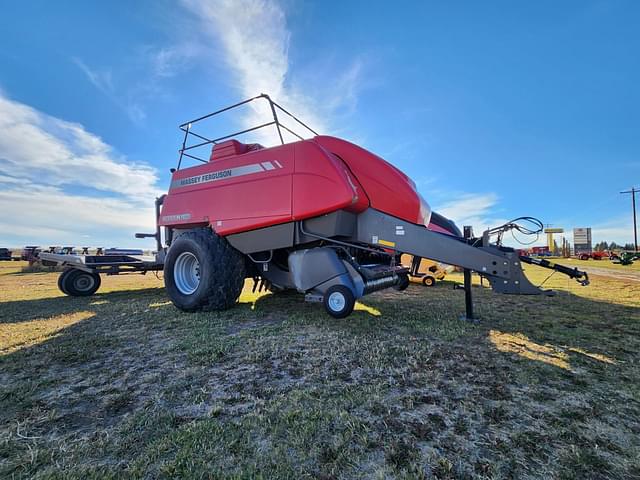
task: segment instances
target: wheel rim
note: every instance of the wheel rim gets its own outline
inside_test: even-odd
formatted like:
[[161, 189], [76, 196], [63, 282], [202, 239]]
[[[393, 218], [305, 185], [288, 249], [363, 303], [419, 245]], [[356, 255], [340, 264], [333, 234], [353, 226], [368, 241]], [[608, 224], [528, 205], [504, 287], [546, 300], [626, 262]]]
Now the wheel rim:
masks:
[[200, 283], [200, 265], [195, 255], [189, 252], [184, 252], [180, 254], [176, 260], [174, 268], [174, 278], [176, 286], [182, 294], [189, 295], [196, 291]]
[[339, 312], [345, 308], [346, 300], [343, 294], [339, 292], [333, 292], [329, 297], [328, 304], [332, 311]]
[[73, 285], [76, 290], [84, 292], [85, 291], [89, 291], [95, 284], [95, 279], [91, 275], [87, 274], [81, 274], [83, 275], [78, 275], [76, 279], [74, 280]]

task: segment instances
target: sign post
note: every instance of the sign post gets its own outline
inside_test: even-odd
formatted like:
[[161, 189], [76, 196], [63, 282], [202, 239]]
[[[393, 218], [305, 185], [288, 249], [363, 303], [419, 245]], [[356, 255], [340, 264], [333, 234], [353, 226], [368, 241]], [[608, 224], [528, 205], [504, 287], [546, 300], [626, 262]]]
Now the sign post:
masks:
[[631, 194], [632, 200], [633, 223], [634, 235], [634, 248], [635, 252], [638, 252], [637, 228], [636, 215], [636, 209], [635, 194], [640, 192], [639, 189], [632, 188], [630, 191], [624, 191], [619, 193], [624, 194]]

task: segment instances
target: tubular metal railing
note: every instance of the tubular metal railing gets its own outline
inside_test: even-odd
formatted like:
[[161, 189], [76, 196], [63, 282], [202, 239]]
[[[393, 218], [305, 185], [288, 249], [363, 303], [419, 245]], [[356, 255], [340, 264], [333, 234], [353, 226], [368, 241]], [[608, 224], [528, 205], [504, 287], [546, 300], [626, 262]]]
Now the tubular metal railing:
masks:
[[[179, 150], [179, 158], [176, 170], [179, 170], [184, 156], [205, 163], [209, 161], [187, 152], [210, 144], [214, 145], [221, 141], [250, 132], [272, 126], [276, 127], [277, 133], [281, 144], [285, 144], [284, 138], [282, 132], [283, 130], [303, 141], [303, 137], [283, 124], [278, 117], [278, 111], [285, 114], [314, 135], [318, 135], [318, 133], [274, 101], [265, 93], [259, 95], [200, 117], [182, 124], [178, 127], [184, 132], [184, 136], [181, 148]], [[273, 120], [259, 125], [216, 138], [210, 139], [203, 135], [193, 131], [193, 125], [197, 123], [246, 104], [262, 99], [266, 100], [269, 104]], [[192, 136], [202, 141], [192, 144], [187, 144]]]

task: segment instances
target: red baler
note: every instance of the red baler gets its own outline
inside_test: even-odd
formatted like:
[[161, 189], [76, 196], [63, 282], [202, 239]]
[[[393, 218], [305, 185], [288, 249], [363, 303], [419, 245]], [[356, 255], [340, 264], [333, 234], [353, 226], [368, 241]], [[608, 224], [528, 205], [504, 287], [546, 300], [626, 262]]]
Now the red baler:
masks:
[[[406, 253], [464, 267], [486, 277], [498, 293], [539, 294], [544, 292], [531, 284], [523, 274], [520, 256], [512, 249], [491, 243], [488, 234], [479, 239], [463, 239], [454, 223], [433, 212], [418, 192], [414, 182], [398, 169], [380, 157], [350, 142], [334, 137], [318, 135], [265, 95], [261, 95], [182, 125], [185, 136], [177, 169], [173, 170], [169, 192], [157, 201], [157, 233], [142, 235], [155, 237], [158, 243], [157, 265], [162, 265], [168, 295], [178, 308], [188, 311], [229, 308], [237, 301], [246, 277], [252, 278], [274, 291], [293, 289], [305, 294], [307, 301], [322, 301], [328, 313], [335, 317], [346, 317], [353, 309], [356, 299], [379, 289], [393, 287], [404, 289], [408, 284], [407, 270], [399, 263], [400, 254]], [[251, 101], [267, 101], [274, 121], [235, 134], [212, 139], [193, 130], [194, 124]], [[282, 144], [271, 148], [242, 143], [232, 137], [266, 127], [276, 127]], [[277, 115], [290, 117], [315, 135], [305, 140], [283, 124]], [[556, 269], [587, 284], [586, 273], [550, 263]], [[198, 158], [192, 151], [213, 145], [209, 158]], [[202, 164], [181, 169], [184, 157], [196, 158]], [[284, 143], [283, 132], [295, 135], [298, 141]], [[86, 275], [97, 274], [90, 261]], [[195, 137], [196, 143], [187, 145]]]

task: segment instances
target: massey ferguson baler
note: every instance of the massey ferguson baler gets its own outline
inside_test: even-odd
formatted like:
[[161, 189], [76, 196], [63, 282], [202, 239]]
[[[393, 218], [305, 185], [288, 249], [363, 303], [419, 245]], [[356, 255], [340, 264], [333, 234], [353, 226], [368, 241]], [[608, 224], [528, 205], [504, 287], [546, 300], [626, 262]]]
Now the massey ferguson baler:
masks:
[[[342, 139], [317, 134], [264, 94], [181, 125], [185, 134], [177, 169], [173, 170], [169, 191], [156, 204], [157, 228], [155, 233], [137, 235], [155, 237], [158, 247], [156, 261], [144, 264], [134, 257], [119, 259], [119, 265], [99, 264], [94, 257], [65, 262], [55, 257], [42, 259], [72, 267], [63, 273], [59, 283], [63, 292], [74, 295], [90, 295], [98, 288], [100, 272], [120, 273], [121, 267], [137, 271], [164, 269], [164, 281], [169, 297], [178, 308], [187, 311], [227, 309], [235, 304], [248, 277], [276, 292], [292, 288], [303, 294], [307, 300], [322, 302], [330, 315], [341, 319], [352, 312], [356, 300], [371, 292], [390, 287], [402, 290], [408, 285], [408, 270], [399, 263], [400, 254], [405, 253], [463, 267], [486, 277], [495, 292], [510, 294], [540, 294], [545, 292], [531, 283], [522, 272], [521, 259], [514, 250], [491, 242], [491, 233], [501, 233], [507, 226], [476, 239], [463, 239], [454, 223], [433, 212], [417, 191], [415, 183], [397, 168], [369, 151]], [[274, 121], [231, 135], [212, 139], [193, 131], [193, 124], [253, 101], [267, 101]], [[269, 127], [275, 127], [282, 144], [271, 148], [242, 143], [232, 137]], [[277, 114], [292, 119], [315, 135], [309, 139], [304, 139], [282, 124]], [[564, 273], [584, 284], [588, 283], [586, 273], [544, 261], [537, 263]], [[196, 157], [193, 150], [211, 147], [209, 158]], [[185, 157], [201, 161], [199, 165], [181, 169]], [[282, 133], [296, 136], [297, 140], [286, 144]], [[190, 146], [191, 138], [199, 140]]]

